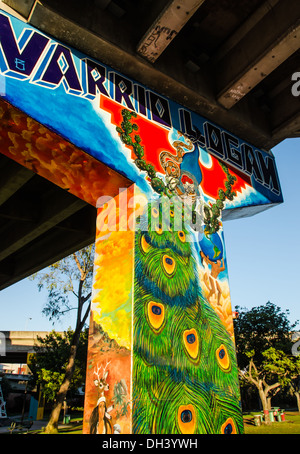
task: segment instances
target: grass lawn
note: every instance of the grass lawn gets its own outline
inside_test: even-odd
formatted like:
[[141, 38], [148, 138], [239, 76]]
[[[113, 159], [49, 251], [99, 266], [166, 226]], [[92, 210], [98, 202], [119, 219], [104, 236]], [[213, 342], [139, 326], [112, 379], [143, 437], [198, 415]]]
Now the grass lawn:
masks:
[[[254, 426], [253, 416], [258, 412], [253, 412], [250, 414], [244, 415], [244, 426], [245, 434], [300, 434], [300, 415], [298, 412], [286, 411], [285, 414], [285, 421], [279, 422], [274, 422], [268, 425], [263, 424], [260, 426]], [[66, 427], [66, 429], [60, 428], [59, 433], [62, 434], [82, 434], [82, 424], [80, 424], [78, 420], [73, 422], [71, 419], [71, 425], [74, 427]]]
[[[252, 412], [248, 414], [243, 414], [244, 422], [244, 428], [245, 434], [300, 434], [300, 413], [293, 411], [285, 411], [285, 421], [279, 422], [274, 422], [268, 425], [263, 424], [260, 426], [254, 426], [254, 415], [260, 412]], [[59, 434], [68, 434], [73, 435], [78, 434], [82, 434], [82, 415], [77, 414], [72, 417], [69, 424], [64, 427], [61, 423], [59, 426]], [[29, 430], [29, 433], [43, 434], [43, 430]], [[45, 419], [45, 427], [47, 423]]]
[[253, 412], [250, 414], [244, 415], [244, 426], [245, 434], [300, 434], [300, 415], [298, 412], [286, 411], [285, 414], [285, 421], [279, 422], [274, 422], [268, 425], [263, 424], [260, 426], [254, 426], [253, 416], [258, 412]]
[[[82, 434], [82, 422], [74, 421], [71, 420], [69, 424], [68, 424], [64, 427], [63, 425], [59, 424], [58, 434], [68, 434], [72, 435], [77, 434]], [[29, 435], [30, 434], [44, 434], [44, 428], [42, 429], [28, 430]], [[47, 421], [45, 421], [44, 427], [47, 425]]]

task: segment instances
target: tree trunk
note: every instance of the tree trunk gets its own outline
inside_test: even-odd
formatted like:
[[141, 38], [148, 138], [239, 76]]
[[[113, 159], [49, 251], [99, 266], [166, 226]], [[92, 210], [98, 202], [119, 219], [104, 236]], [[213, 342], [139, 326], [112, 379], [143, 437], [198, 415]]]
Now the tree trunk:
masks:
[[269, 408], [267, 396], [263, 388], [263, 387], [262, 383], [259, 383], [258, 389], [259, 395], [262, 405], [264, 413], [265, 419], [265, 423], [268, 424], [270, 423]]
[[299, 392], [295, 392], [295, 394], [297, 401], [298, 411], [300, 414], [300, 394]]
[[68, 363], [63, 381], [56, 397], [56, 400], [53, 407], [48, 424], [47, 425], [45, 431], [46, 434], [51, 434], [58, 433], [58, 423], [61, 410], [68, 391], [69, 387], [74, 371], [76, 354], [81, 329], [78, 333], [76, 329], [73, 336]]

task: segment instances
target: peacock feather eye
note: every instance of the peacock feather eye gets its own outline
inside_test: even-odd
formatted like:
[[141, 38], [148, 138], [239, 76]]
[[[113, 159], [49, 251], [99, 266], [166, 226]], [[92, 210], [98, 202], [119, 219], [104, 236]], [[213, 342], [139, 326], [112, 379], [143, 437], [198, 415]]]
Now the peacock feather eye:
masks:
[[161, 235], [163, 233], [162, 226], [161, 224], [157, 224], [159, 225], [155, 225], [155, 230], [157, 234]]
[[147, 312], [149, 321], [152, 327], [155, 331], [159, 331], [162, 327], [165, 319], [165, 314], [164, 305], [160, 303], [152, 301], [151, 300], [148, 304]]
[[231, 364], [227, 349], [225, 345], [223, 344], [221, 344], [219, 348], [216, 350], [216, 354], [217, 360], [219, 365], [222, 370], [228, 372], [230, 369]]
[[185, 234], [183, 231], [178, 231], [178, 236], [180, 241], [184, 243], [186, 239]]
[[172, 276], [174, 274], [176, 266], [176, 263], [174, 259], [170, 256], [166, 254], [165, 253], [162, 257], [162, 262], [163, 268], [166, 273], [168, 276]]
[[199, 342], [198, 335], [195, 329], [193, 328], [189, 330], [185, 330], [183, 333], [183, 339], [185, 348], [187, 352], [192, 359], [197, 359], [199, 351]]
[[174, 215], [174, 211], [172, 208], [170, 211], [170, 215], [173, 219]]
[[153, 207], [151, 211], [151, 213], [153, 217], [154, 218], [158, 218], [159, 214], [159, 210], [157, 208]]
[[236, 427], [232, 418], [228, 418], [221, 427], [221, 434], [236, 434], [237, 432]]
[[150, 245], [145, 237], [145, 235], [141, 235], [141, 241], [140, 239], [141, 248], [144, 253], [147, 253], [148, 251], [151, 247], [151, 245]]
[[179, 407], [178, 412], [178, 418], [177, 416], [179, 428], [182, 434], [193, 434], [195, 430], [196, 426], [196, 415], [195, 410], [193, 405], [189, 404], [187, 405], [183, 405]]

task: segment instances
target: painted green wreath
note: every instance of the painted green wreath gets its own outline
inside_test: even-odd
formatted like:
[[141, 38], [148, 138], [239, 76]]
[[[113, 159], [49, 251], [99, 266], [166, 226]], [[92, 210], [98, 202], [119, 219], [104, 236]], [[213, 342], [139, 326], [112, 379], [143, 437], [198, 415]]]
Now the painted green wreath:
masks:
[[[137, 114], [135, 112], [124, 109], [121, 111], [123, 120], [120, 126], [115, 127], [121, 139], [124, 144], [132, 148], [136, 158], [134, 162], [138, 169], [146, 172], [150, 180], [151, 186], [156, 193], [170, 197], [174, 194], [168, 189], [163, 180], [156, 175], [156, 171], [153, 165], [145, 161], [144, 156], [144, 148], [141, 144], [141, 137], [133, 132], [138, 131], [138, 125], [132, 121], [132, 118], [136, 118]], [[220, 223], [219, 219], [226, 199], [232, 201], [236, 195], [236, 192], [232, 191], [232, 187], [236, 181], [236, 177], [230, 174], [228, 169], [224, 164], [219, 161], [219, 163], [227, 177], [225, 184], [226, 191], [219, 189], [218, 194], [218, 198], [212, 206], [205, 204], [204, 207], [204, 214], [205, 234], [212, 234], [217, 232], [220, 228]]]

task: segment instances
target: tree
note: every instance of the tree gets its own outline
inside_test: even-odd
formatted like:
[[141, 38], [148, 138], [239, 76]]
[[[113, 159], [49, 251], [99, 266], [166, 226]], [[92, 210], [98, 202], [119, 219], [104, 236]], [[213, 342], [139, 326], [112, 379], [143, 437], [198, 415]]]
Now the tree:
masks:
[[263, 409], [266, 411], [270, 409], [271, 403], [271, 398], [278, 392], [281, 387], [291, 383], [292, 378], [295, 374], [295, 362], [291, 354], [291, 331], [294, 329], [298, 322], [291, 324], [288, 319], [289, 311], [282, 312], [280, 308], [269, 302], [264, 306], [253, 307], [251, 310], [243, 309], [237, 306], [235, 310], [239, 313], [239, 317], [234, 321], [235, 336], [237, 351], [237, 357], [241, 380], [255, 386], [258, 390]]
[[261, 353], [263, 354], [264, 360], [261, 364], [256, 365], [253, 358], [254, 356], [254, 351], [248, 352], [249, 362], [249, 368], [240, 371], [240, 377], [245, 381], [253, 385], [257, 388], [262, 405], [264, 411], [269, 411], [271, 408], [271, 399], [278, 393], [281, 388], [291, 384], [296, 371], [296, 366], [293, 356], [274, 348], [270, 348]]
[[[42, 391], [45, 398], [49, 401], [54, 401], [61, 385], [63, 380], [70, 353], [70, 347], [74, 333], [70, 328], [63, 334], [53, 331], [43, 338], [37, 336], [38, 344], [34, 347], [35, 353], [31, 357], [28, 363], [32, 373], [31, 386], [38, 384], [42, 385]], [[84, 329], [80, 334], [77, 351], [73, 376], [70, 382], [69, 392], [75, 392], [83, 384], [85, 380], [87, 352], [88, 330]]]
[[[90, 311], [93, 265], [93, 258], [94, 246], [89, 246], [52, 265], [44, 272], [38, 273], [32, 277], [38, 280], [38, 286], [39, 290], [45, 287], [48, 291], [48, 298], [43, 312], [51, 320], [59, 319], [65, 313], [72, 310], [76, 310], [77, 312], [75, 329], [69, 347], [69, 354], [67, 363], [64, 370], [64, 374], [46, 429], [46, 433], [53, 433], [57, 432], [59, 416], [75, 370], [75, 362], [80, 334], [84, 326]], [[72, 294], [76, 303], [73, 307], [69, 299]]]
[[235, 310], [239, 314], [238, 318], [234, 320], [234, 325], [235, 339], [237, 347], [237, 354], [239, 367], [242, 368], [248, 365], [249, 361], [246, 353], [254, 350], [255, 354], [255, 361], [261, 363], [264, 359], [262, 352], [272, 347], [279, 349], [287, 353], [291, 353], [291, 333], [297, 325], [298, 321], [293, 324], [291, 324], [288, 318], [289, 314], [288, 310], [282, 312], [281, 308], [268, 301], [265, 305], [254, 307], [250, 310], [236, 306]]

